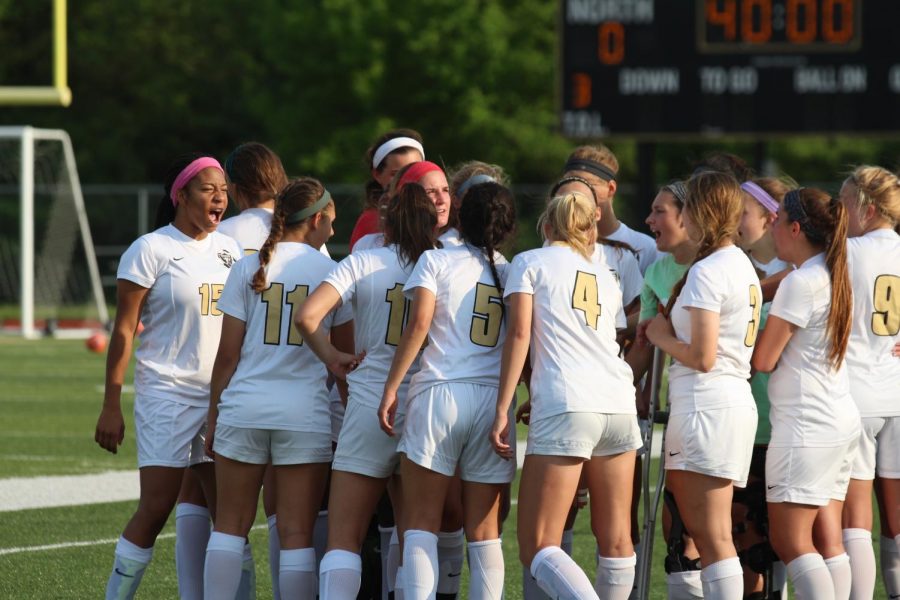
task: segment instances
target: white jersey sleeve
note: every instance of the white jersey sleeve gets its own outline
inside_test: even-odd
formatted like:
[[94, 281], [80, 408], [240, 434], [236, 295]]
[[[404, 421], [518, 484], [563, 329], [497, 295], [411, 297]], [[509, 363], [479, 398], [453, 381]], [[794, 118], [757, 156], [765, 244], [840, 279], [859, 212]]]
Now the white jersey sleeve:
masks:
[[624, 306], [626, 306], [640, 296], [643, 285], [643, 278], [638, 261], [634, 253], [624, 249], [599, 243], [595, 245], [594, 259], [601, 262], [605, 263], [613, 274], [622, 292]]
[[689, 345], [691, 341], [691, 320], [690, 309], [701, 309], [719, 314], [719, 328], [715, 363], [711, 371], [706, 373], [692, 369], [673, 360], [669, 372], [669, 392], [674, 414], [734, 406], [754, 406], [748, 380], [750, 376], [750, 361], [757, 334], [762, 306], [762, 296], [758, 278], [750, 261], [740, 249], [730, 245], [695, 263], [688, 272], [686, 281], [673, 307], [671, 320], [677, 339]]
[[647, 268], [662, 256], [665, 253], [660, 253], [657, 249], [655, 240], [649, 236], [634, 230], [621, 222], [619, 228], [606, 238], [626, 243], [634, 249], [637, 255], [640, 271], [642, 275], [646, 272]]
[[836, 370], [828, 358], [830, 344], [826, 331], [831, 299], [831, 282], [823, 255], [819, 254], [809, 259], [782, 280], [771, 305], [770, 315], [783, 319], [797, 327], [781, 354], [777, 367], [769, 379], [768, 392], [771, 408], [772, 433], [770, 446], [782, 446], [833, 447], [847, 441], [859, 432], [859, 413], [849, 394], [849, 381], [844, 363]]
[[861, 236], [848, 240], [848, 258], [853, 296], [853, 317], [846, 357], [851, 393], [863, 417], [900, 417], [900, 360], [890, 354], [893, 346], [900, 341], [900, 235], [889, 229], [878, 229]]
[[533, 295], [531, 358], [532, 367], [531, 390], [533, 421], [568, 412], [581, 412], [635, 414], [635, 396], [631, 370], [617, 353], [615, 314], [621, 313], [621, 292], [607, 266], [587, 260], [567, 246], [550, 246], [518, 254], [513, 260], [504, 293], [506, 297], [518, 293]]

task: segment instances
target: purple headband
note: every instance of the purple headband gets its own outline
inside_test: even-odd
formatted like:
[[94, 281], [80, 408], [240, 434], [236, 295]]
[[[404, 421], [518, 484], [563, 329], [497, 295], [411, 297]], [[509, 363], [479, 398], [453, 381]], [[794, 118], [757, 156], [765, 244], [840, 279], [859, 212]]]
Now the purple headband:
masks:
[[215, 168], [225, 173], [220, 164], [215, 158], [205, 156], [197, 159], [186, 166], [179, 174], [172, 185], [169, 195], [172, 201], [173, 206], [177, 206], [178, 202], [177, 194], [182, 189], [201, 171], [207, 168]]
[[778, 214], [779, 203], [761, 187], [757, 184], [751, 181], [747, 181], [741, 184], [741, 189], [748, 193], [755, 199], [768, 211], [773, 214]]

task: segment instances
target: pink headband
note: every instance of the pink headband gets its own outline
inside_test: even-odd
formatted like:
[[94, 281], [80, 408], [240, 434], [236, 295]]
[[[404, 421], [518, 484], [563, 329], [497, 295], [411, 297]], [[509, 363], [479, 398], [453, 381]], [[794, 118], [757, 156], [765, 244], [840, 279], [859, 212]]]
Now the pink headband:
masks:
[[179, 174], [176, 178], [170, 190], [170, 197], [174, 206], [178, 205], [178, 192], [182, 189], [201, 171], [207, 168], [215, 168], [224, 172], [219, 162], [215, 158], [203, 156], [197, 159], [186, 166]]
[[417, 182], [426, 174], [433, 171], [437, 171], [444, 172], [439, 165], [429, 161], [420, 161], [413, 164], [404, 174], [400, 179], [397, 186], [398, 193], [406, 184], [410, 183]]
[[762, 188], [757, 184], [751, 181], [747, 181], [740, 185], [741, 189], [748, 193], [755, 199], [769, 212], [773, 214], [778, 214], [779, 203]]

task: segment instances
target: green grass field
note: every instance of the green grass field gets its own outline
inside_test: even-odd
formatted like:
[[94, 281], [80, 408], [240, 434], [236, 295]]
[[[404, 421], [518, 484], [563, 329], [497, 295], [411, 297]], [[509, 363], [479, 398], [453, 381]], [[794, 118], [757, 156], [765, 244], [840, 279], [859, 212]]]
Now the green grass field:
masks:
[[[81, 341], [56, 340], [24, 341], [17, 338], [0, 337], [0, 438], [4, 439], [0, 455], [0, 498], [14, 489], [9, 479], [59, 475], [83, 475], [115, 470], [134, 470], [136, 463], [131, 415], [133, 396], [126, 393], [123, 398], [123, 409], [126, 414], [126, 440], [117, 456], [102, 451], [93, 441], [94, 424], [101, 404], [105, 356], [88, 352]], [[111, 567], [115, 540], [135, 507], [137, 501], [105, 502], [100, 489], [99, 503], [57, 508], [37, 508], [0, 513], [0, 598], [95, 598], [101, 596]], [[170, 520], [155, 547], [154, 558], [139, 589], [138, 598], [174, 598], [178, 596], [174, 565], [174, 518]], [[514, 504], [504, 532], [507, 574], [505, 597], [509, 600], [521, 599], [521, 571], [515, 549], [516, 508]], [[271, 598], [265, 528], [257, 526], [250, 535], [257, 567], [258, 598]], [[578, 518], [575, 534], [575, 558], [592, 576], [594, 546], [586, 513]], [[651, 599], [666, 598], [663, 567], [664, 545], [658, 533], [655, 544]], [[886, 598], [879, 582], [875, 598]], [[525, 430], [520, 430], [520, 439], [525, 440]], [[261, 515], [257, 523], [266, 523]]]

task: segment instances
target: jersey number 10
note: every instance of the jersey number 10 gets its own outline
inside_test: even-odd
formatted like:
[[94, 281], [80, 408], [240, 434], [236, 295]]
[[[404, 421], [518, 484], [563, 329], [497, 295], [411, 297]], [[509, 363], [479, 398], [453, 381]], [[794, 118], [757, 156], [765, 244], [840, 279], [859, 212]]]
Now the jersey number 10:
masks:
[[282, 337], [282, 313], [284, 305], [290, 305], [288, 322], [287, 345], [303, 346], [302, 336], [293, 324], [294, 311], [299, 308], [308, 296], [309, 285], [295, 285], [293, 289], [285, 295], [283, 283], [272, 282], [262, 293], [260, 297], [262, 302], [266, 303], [266, 315], [264, 331], [264, 343], [268, 345], [280, 345]]

